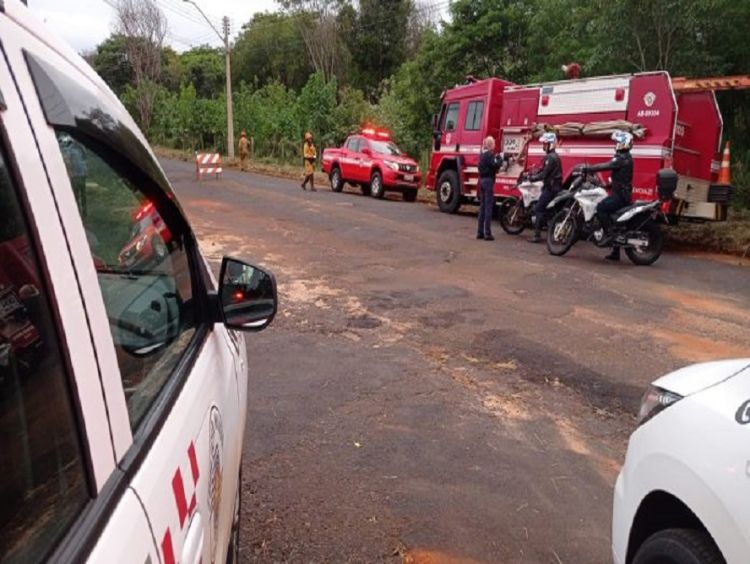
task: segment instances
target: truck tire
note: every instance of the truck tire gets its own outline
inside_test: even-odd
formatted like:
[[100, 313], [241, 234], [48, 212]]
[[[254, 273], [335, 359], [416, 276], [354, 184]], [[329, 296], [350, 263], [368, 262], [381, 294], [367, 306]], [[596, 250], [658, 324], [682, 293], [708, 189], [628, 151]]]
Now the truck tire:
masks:
[[385, 188], [383, 184], [382, 176], [380, 172], [376, 170], [372, 173], [370, 183], [370, 190], [371, 196], [378, 199], [382, 199], [385, 194]]
[[437, 197], [439, 209], [443, 212], [453, 214], [457, 212], [461, 204], [461, 197], [457, 171], [448, 169], [442, 172], [438, 179], [437, 188]]
[[715, 544], [709, 535], [703, 531], [688, 529], [666, 529], [651, 536], [640, 546], [633, 560], [633, 564], [724, 564], [725, 561]]
[[344, 182], [342, 177], [341, 172], [338, 166], [334, 166], [332, 169], [329, 177], [332, 191], [337, 192], [341, 192], [344, 186]]
[[417, 193], [418, 193], [417, 189], [404, 189], [403, 193], [403, 197], [404, 201], [409, 202], [415, 202], [417, 198]]

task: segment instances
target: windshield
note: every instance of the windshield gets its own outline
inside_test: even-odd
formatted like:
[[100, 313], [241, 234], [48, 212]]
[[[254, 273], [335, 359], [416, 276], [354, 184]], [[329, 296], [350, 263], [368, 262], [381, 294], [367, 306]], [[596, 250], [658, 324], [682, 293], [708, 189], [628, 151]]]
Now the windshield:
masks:
[[392, 142], [379, 141], [375, 140], [370, 140], [370, 145], [373, 151], [380, 154], [395, 156], [400, 156], [402, 153], [398, 147]]

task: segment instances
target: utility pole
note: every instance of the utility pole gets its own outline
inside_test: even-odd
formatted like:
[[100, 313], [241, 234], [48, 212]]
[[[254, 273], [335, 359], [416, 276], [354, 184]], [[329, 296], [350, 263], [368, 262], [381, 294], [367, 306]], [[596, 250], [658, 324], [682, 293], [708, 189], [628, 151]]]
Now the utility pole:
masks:
[[222, 21], [224, 34], [226, 66], [226, 86], [227, 108], [227, 133], [228, 155], [230, 159], [235, 157], [234, 148], [233, 113], [233, 104], [231, 78], [231, 63], [230, 32], [230, 19], [225, 15]]
[[227, 118], [227, 154], [229, 158], [234, 158], [235, 154], [234, 148], [233, 113], [233, 105], [231, 81], [231, 67], [230, 22], [228, 17], [224, 16], [222, 20], [223, 34], [217, 30], [210, 20], [197, 4], [192, 0], [182, 0], [185, 2], [192, 4], [203, 17], [224, 44], [226, 67], [226, 88]]

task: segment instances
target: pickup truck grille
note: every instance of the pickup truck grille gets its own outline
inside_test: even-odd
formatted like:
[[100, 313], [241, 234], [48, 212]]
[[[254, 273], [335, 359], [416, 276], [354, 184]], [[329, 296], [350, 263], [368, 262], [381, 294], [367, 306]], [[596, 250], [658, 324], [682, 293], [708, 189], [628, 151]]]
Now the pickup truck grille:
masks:
[[399, 164], [399, 169], [401, 172], [405, 172], [410, 173], [416, 172], [416, 167], [415, 165], [403, 164]]

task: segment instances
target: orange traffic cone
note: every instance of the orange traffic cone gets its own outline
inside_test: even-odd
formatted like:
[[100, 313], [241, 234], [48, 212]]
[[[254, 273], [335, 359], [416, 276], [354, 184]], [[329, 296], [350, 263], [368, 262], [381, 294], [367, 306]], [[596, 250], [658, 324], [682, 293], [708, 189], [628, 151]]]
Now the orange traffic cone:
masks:
[[724, 148], [722, 160], [718, 177], [717, 184], [726, 185], [731, 185], [730, 158], [730, 143], [731, 142], [727, 141]]

